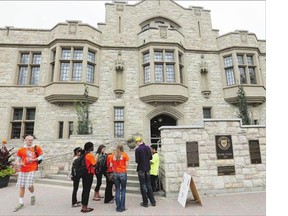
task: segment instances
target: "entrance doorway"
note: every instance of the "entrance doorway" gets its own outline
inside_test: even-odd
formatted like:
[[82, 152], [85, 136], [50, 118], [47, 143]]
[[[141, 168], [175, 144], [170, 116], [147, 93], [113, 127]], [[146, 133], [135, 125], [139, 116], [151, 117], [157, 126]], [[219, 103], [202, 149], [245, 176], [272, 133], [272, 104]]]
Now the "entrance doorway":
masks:
[[151, 144], [155, 144], [159, 141], [160, 137], [160, 131], [158, 129], [162, 126], [176, 126], [177, 124], [176, 120], [173, 118], [167, 115], [162, 114], [155, 117], [150, 120], [150, 128], [151, 140]]

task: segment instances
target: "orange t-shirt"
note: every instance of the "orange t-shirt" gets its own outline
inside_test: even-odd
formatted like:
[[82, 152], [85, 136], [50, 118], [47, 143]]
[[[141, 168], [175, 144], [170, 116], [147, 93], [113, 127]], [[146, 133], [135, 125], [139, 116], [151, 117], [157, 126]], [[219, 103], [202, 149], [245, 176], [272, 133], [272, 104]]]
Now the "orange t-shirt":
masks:
[[[21, 166], [20, 169], [21, 172], [27, 172], [36, 171], [38, 167], [38, 163], [37, 161], [29, 162], [26, 160], [29, 158], [33, 159], [37, 158], [34, 149], [34, 145], [30, 147], [24, 146], [26, 147], [21, 147], [17, 152], [17, 156], [19, 157], [24, 165]], [[38, 146], [37, 145], [36, 149], [38, 156], [42, 155], [43, 153], [42, 149]]]
[[121, 155], [120, 160], [117, 161], [116, 158], [115, 154], [112, 155], [113, 171], [115, 172], [122, 173], [126, 173], [127, 171], [127, 169], [126, 162], [129, 161], [129, 157], [126, 152], [122, 152]]
[[93, 154], [91, 153], [87, 153], [85, 157], [85, 161], [87, 169], [88, 169], [88, 173], [95, 174], [95, 170], [94, 168], [96, 164], [96, 160]]
[[108, 154], [107, 157], [106, 164], [107, 168], [107, 172], [113, 172], [113, 166], [112, 168], [113, 163], [113, 159], [112, 154]]

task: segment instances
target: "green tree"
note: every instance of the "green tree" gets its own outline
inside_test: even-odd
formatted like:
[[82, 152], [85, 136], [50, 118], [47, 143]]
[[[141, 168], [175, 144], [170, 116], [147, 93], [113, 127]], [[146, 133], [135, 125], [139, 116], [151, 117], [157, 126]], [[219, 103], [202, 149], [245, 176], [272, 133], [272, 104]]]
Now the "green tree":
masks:
[[238, 117], [242, 119], [243, 126], [244, 125], [251, 125], [251, 121], [248, 110], [248, 106], [247, 104], [245, 92], [242, 85], [239, 85], [239, 88], [237, 94], [238, 106], [239, 110]]
[[85, 135], [86, 134], [92, 134], [92, 123], [89, 118], [89, 113], [90, 113], [89, 109], [88, 94], [88, 88], [86, 84], [85, 83], [84, 100], [85, 101], [78, 101], [74, 103], [75, 110], [78, 117], [78, 123], [77, 134]]

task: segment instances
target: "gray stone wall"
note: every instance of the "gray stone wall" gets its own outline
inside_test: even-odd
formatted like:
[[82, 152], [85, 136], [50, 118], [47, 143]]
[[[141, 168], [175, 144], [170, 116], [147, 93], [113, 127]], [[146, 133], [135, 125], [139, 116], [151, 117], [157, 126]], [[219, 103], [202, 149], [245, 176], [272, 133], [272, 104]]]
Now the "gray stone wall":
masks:
[[[177, 196], [179, 192], [184, 172], [192, 176], [200, 195], [212, 195], [224, 193], [229, 193], [265, 190], [266, 184], [266, 130], [265, 126], [243, 126], [240, 120], [235, 119], [227, 120], [221, 120], [204, 120], [203, 125], [182, 127], [161, 127], [161, 150], [159, 151], [160, 157], [160, 177], [167, 196]], [[215, 135], [231, 135], [232, 139], [233, 155], [233, 159], [217, 159]], [[198, 141], [199, 155], [199, 167], [187, 167], [186, 142]], [[258, 164], [251, 164], [248, 141], [250, 140], [259, 140], [262, 163]], [[219, 176], [217, 170], [218, 166], [235, 166], [235, 175], [227, 175]]]

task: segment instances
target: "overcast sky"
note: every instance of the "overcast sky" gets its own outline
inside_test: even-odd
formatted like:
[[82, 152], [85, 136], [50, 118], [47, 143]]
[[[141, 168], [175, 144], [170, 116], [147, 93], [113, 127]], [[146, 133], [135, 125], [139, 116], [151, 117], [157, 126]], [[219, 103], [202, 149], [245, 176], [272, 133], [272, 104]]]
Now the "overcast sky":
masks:
[[[94, 1], [45, 1], [0, 1], [0, 28], [4, 28], [6, 26], [13, 26], [19, 28], [33, 28], [50, 29], [60, 22], [64, 22], [67, 20], [81, 20], [81, 21], [97, 28], [97, 23], [101, 22], [105, 22], [105, 3], [110, 3], [113, 1]], [[179, 4], [186, 8], [190, 6], [201, 6], [211, 11], [212, 23], [212, 27], [219, 30], [220, 35], [237, 30], [246, 30], [252, 33], [255, 33], [258, 39], [266, 39], [266, 2], [264, 1], [216, 1], [187, 1], [175, 1]], [[127, 1], [131, 4], [134, 4], [140, 1]]]

